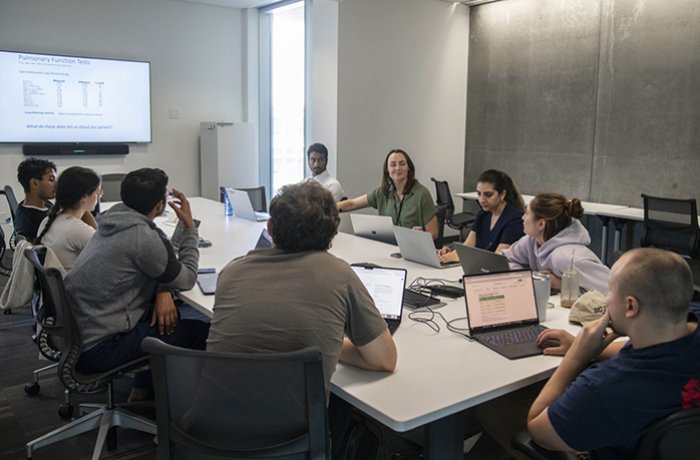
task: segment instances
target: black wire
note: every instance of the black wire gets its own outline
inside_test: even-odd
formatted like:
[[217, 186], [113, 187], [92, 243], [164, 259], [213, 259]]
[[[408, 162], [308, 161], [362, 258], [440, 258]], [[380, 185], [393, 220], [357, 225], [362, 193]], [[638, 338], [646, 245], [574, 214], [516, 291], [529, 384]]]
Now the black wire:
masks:
[[[413, 321], [426, 325], [431, 328], [434, 332], [439, 333], [441, 329], [435, 318], [438, 317], [444, 322], [448, 331], [464, 337], [471, 341], [474, 340], [468, 333], [468, 328], [463, 328], [457, 327], [452, 324], [457, 321], [462, 321], [466, 320], [466, 317], [462, 317], [448, 320], [443, 316], [441, 312], [434, 310], [427, 306], [422, 306], [409, 313], [408, 318]], [[428, 317], [423, 317], [418, 315], [428, 315]]]

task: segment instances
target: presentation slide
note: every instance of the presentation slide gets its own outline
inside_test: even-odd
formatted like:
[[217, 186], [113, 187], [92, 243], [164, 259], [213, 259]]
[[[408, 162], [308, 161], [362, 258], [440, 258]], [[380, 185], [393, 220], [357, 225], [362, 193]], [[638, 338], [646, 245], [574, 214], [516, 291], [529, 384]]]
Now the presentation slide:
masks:
[[143, 62], [8, 52], [0, 51], [0, 98], [3, 102], [0, 106], [0, 142], [151, 142], [150, 89], [150, 63]]

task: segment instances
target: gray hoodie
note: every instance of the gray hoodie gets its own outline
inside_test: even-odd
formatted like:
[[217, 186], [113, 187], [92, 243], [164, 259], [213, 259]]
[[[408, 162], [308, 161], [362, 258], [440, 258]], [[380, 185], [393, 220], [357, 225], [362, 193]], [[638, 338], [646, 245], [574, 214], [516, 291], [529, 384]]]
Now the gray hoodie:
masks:
[[608, 281], [610, 269], [587, 247], [591, 242], [589, 233], [577, 219], [573, 219], [570, 225], [539, 246], [533, 237], [526, 235], [502, 252], [509, 261], [511, 268], [529, 268], [534, 271], [543, 270], [549, 270], [560, 279], [565, 269], [570, 265], [573, 251], [574, 265], [580, 275], [580, 288], [585, 291], [595, 289], [606, 295], [608, 291]]
[[176, 289], [191, 289], [196, 281], [199, 255], [197, 228], [188, 229], [184, 233], [177, 258], [168, 238], [144, 215], [119, 202], [100, 217], [98, 229], [79, 256], [64, 282], [83, 338], [84, 352], [106, 337], [131, 330], [150, 308], [160, 286]]

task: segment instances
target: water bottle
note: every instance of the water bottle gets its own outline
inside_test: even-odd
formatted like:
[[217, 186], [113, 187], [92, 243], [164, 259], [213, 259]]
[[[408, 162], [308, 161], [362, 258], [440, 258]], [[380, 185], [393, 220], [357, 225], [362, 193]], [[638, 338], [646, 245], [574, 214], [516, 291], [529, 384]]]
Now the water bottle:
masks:
[[580, 295], [579, 286], [579, 272], [574, 267], [574, 253], [572, 250], [571, 262], [569, 267], [563, 272], [561, 280], [561, 306], [567, 308], [571, 308]]
[[220, 187], [220, 192], [222, 200], [224, 204], [225, 214], [225, 216], [233, 216], [233, 209], [229, 199], [229, 197], [225, 187]]

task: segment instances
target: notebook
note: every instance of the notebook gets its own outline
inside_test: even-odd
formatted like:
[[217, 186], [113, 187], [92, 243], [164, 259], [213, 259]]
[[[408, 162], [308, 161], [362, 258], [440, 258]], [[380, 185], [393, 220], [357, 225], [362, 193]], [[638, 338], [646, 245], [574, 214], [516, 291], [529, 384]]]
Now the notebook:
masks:
[[393, 228], [402, 258], [406, 260], [415, 262], [437, 268], [444, 268], [456, 266], [460, 262], [452, 262], [445, 264], [441, 264], [435, 246], [432, 235], [428, 232], [395, 226]]
[[476, 274], [494, 272], [503, 272], [509, 270], [509, 263], [505, 256], [489, 251], [460, 244], [455, 244], [454, 248], [457, 253], [465, 275], [469, 275]]
[[253, 208], [248, 192], [229, 188], [225, 189], [232, 207], [234, 216], [253, 221], [266, 221], [270, 217], [268, 213], [260, 212], [256, 212]]
[[407, 273], [406, 269], [396, 268], [387, 268], [365, 265], [352, 265], [353, 269], [368, 291], [381, 315], [385, 320], [392, 335], [401, 323], [403, 307], [403, 299]]
[[387, 216], [360, 214], [350, 214], [354, 235], [375, 240], [394, 245], [396, 245], [396, 241], [393, 230], [393, 222], [391, 217]]
[[536, 338], [545, 327], [539, 324], [538, 313], [531, 270], [515, 270], [513, 271], [471, 275], [464, 275], [463, 280], [468, 326], [472, 337], [480, 343], [510, 359], [515, 359], [539, 354], [543, 351], [535, 342]]

